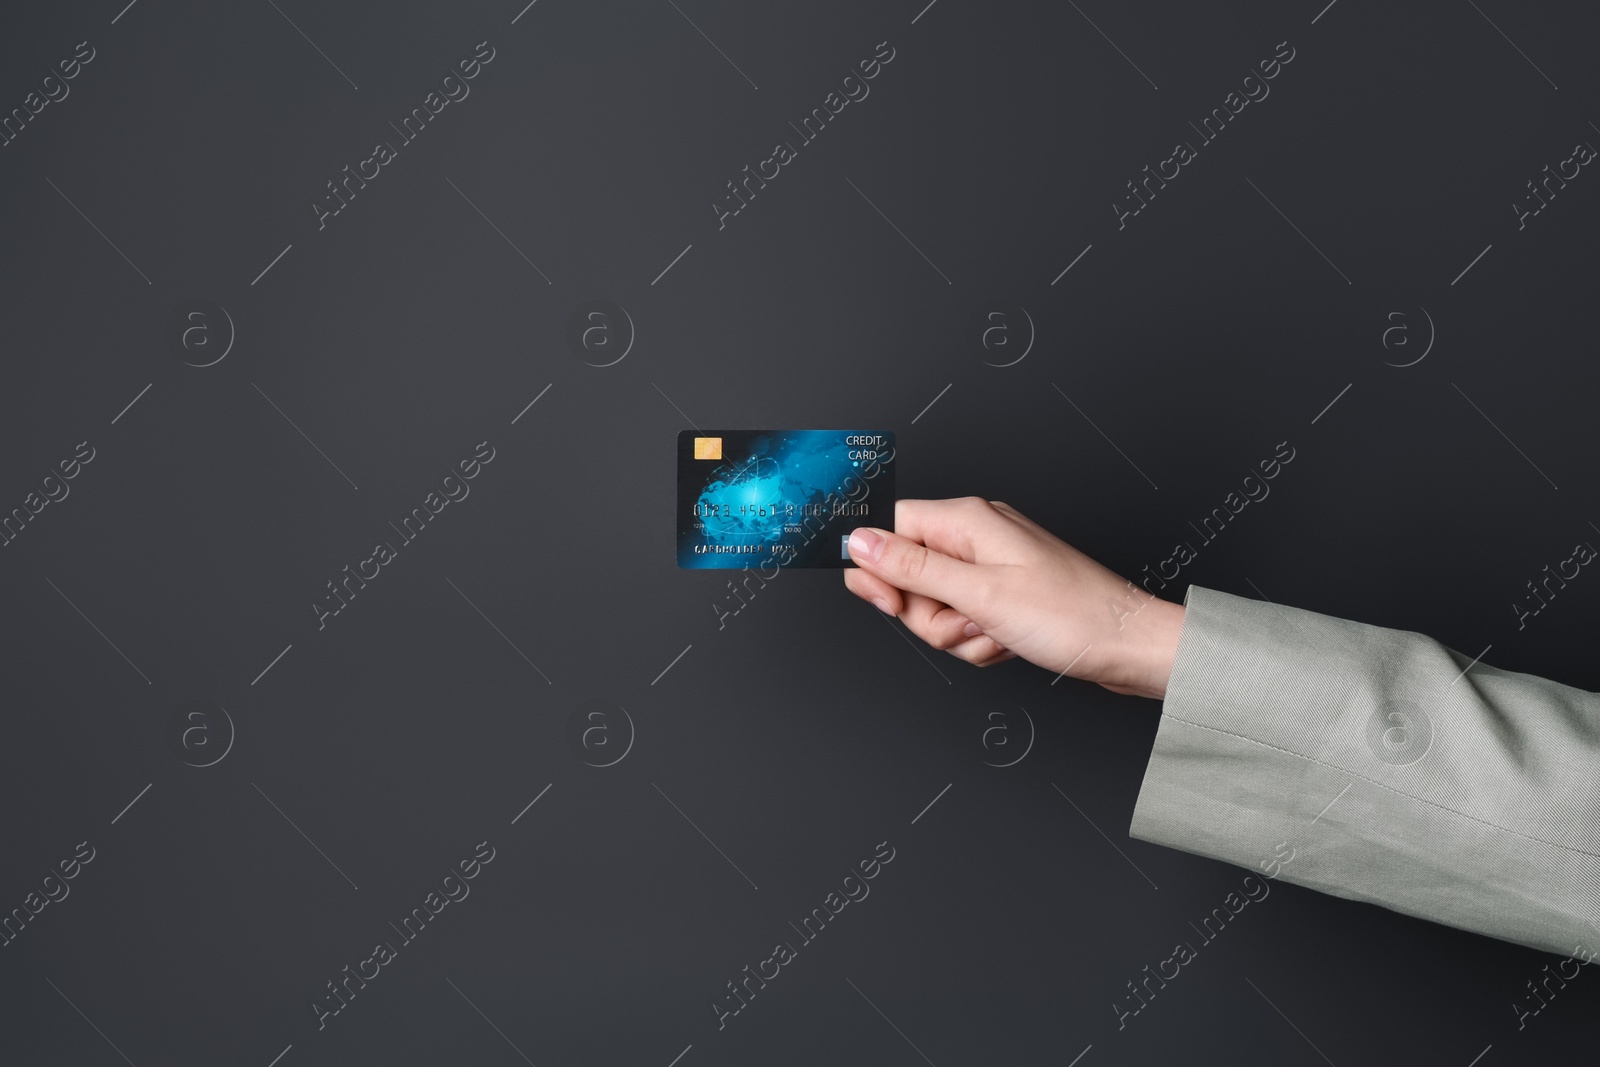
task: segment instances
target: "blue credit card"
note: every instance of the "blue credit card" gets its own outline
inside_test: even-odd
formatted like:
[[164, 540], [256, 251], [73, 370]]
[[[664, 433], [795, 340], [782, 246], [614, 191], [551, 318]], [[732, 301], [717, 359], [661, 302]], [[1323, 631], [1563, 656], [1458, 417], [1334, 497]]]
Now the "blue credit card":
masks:
[[677, 566], [692, 569], [738, 569], [756, 567], [850, 568], [847, 543], [850, 531], [863, 525], [893, 530], [894, 502], [894, 432], [886, 431], [820, 430], [684, 430], [678, 436]]

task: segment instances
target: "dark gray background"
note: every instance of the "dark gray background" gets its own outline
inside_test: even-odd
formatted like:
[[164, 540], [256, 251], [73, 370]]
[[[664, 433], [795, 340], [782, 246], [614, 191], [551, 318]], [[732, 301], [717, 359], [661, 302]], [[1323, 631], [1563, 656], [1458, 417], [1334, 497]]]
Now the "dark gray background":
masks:
[[[6, 1064], [233, 1064], [969, 1063], [1536, 1063], [1584, 1053], [1600, 985], [1587, 971], [1520, 1031], [1512, 1005], [1554, 957], [1278, 882], [1121, 1032], [1111, 1004], [1241, 880], [1242, 870], [1126, 837], [1160, 707], [1014, 662], [984, 672], [923, 646], [821, 572], [784, 573], [718, 629], [727, 575], [673, 567], [674, 437], [688, 425], [896, 429], [902, 496], [1004, 499], [1126, 575], [1158, 561], [1281, 440], [1297, 457], [1166, 592], [1197, 584], [1429, 634], [1487, 663], [1600, 689], [1591, 622], [1600, 580], [1583, 575], [1520, 631], [1510, 604], [1595, 528], [1593, 309], [1597, 179], [1585, 172], [1519, 232], [1511, 202], [1595, 130], [1594, 12], [1494, 3], [977, 4], [960, 0], [753, 6], [720, 0], [342, 5], [113, 1], [12, 9], [0, 33], [0, 109], [14, 108], [81, 39], [98, 55], [0, 156], [5, 362], [0, 401], [0, 512], [9, 513], [83, 439], [97, 456], [0, 556], [5, 639], [1, 911], [10, 912], [84, 839], [98, 856], [1, 954]], [[307, 1003], [485, 839], [498, 851], [471, 889], [320, 1032]], [[710, 1003], [883, 840], [898, 852], [871, 887], [720, 1033]], [[397, 561], [319, 632], [311, 604], [484, 439], [497, 458]], [[710, 204], [885, 39], [896, 57], [822, 135], [720, 232]], [[495, 60], [323, 231], [309, 205], [485, 39]], [[1285, 39], [1296, 58], [1125, 230], [1109, 205]], [[594, 298], [625, 307], [637, 338], [623, 362], [597, 369], [565, 342], [568, 317]], [[168, 320], [198, 298], [225, 307], [237, 334], [227, 359], [202, 370], [180, 361]], [[586, 766], [574, 719], [589, 700], [627, 709], [634, 746], [614, 767]], [[229, 755], [208, 768], [185, 765], [172, 722], [187, 700], [225, 708], [207, 727]], [[984, 347], [989, 312], [1005, 313], [1011, 348]]]

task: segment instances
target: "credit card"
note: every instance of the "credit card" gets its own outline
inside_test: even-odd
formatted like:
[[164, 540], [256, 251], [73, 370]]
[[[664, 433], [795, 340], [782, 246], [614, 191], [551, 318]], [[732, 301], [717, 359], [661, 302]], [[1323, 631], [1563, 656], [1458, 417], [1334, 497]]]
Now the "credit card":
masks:
[[895, 498], [893, 431], [815, 430], [684, 430], [678, 436], [677, 563], [681, 569], [740, 569], [759, 566], [770, 573], [777, 567], [835, 568], [856, 566], [848, 557], [848, 534], [857, 527], [870, 526], [892, 530]]

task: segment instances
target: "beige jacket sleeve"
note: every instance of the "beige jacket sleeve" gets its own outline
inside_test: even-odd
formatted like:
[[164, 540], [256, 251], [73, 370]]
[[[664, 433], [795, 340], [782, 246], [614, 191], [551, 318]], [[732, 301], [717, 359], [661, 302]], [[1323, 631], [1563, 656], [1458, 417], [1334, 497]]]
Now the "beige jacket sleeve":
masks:
[[1600, 695], [1476, 662], [1422, 634], [1355, 622], [1190, 585], [1181, 635], [1155, 742], [1131, 822], [1131, 836], [1249, 867], [1325, 892], [1563, 955], [1600, 952]]

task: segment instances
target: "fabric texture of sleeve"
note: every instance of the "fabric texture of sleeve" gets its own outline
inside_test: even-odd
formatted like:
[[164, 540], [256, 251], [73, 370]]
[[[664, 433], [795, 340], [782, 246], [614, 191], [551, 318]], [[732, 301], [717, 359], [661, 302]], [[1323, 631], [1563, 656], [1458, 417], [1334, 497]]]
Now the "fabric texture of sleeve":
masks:
[[1600, 950], [1600, 695], [1477, 662], [1420, 633], [1361, 623], [1191, 585], [1185, 597], [1185, 617], [1155, 742], [1129, 829], [1133, 837], [1271, 873], [1282, 880], [1561, 955]]

